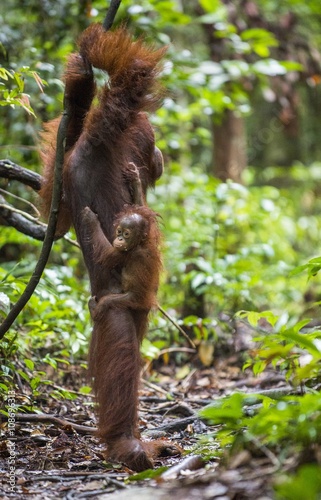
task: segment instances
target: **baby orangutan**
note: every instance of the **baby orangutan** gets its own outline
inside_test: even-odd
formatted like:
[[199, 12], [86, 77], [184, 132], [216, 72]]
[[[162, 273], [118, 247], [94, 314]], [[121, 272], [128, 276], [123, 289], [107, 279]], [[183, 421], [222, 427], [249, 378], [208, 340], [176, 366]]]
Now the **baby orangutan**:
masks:
[[[126, 207], [118, 216], [115, 223], [115, 238], [112, 244], [103, 233], [97, 217], [88, 206], [83, 210], [82, 217], [85, 232], [90, 236], [93, 245], [94, 259], [102, 265], [104, 272], [110, 274], [110, 279], [106, 281], [112, 284], [101, 295], [91, 298], [89, 304], [91, 314], [94, 321], [99, 320], [107, 308], [130, 309], [134, 315], [137, 311], [143, 312], [146, 317], [151, 308], [157, 305], [156, 295], [158, 287], [160, 270], [162, 265], [159, 247], [160, 237], [157, 221], [157, 214], [146, 206], [135, 205]], [[145, 324], [143, 331], [141, 321], [137, 327], [137, 336], [141, 341], [145, 333]], [[116, 276], [120, 287], [115, 294], [114, 281]]]

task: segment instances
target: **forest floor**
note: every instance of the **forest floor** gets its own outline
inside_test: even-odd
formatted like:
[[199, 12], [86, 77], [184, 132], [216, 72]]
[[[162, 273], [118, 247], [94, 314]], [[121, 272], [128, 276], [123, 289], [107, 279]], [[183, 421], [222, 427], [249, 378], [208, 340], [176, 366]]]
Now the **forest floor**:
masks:
[[[215, 452], [218, 446], [214, 439], [209, 445], [211, 460], [201, 459], [197, 449], [202, 438], [212, 433], [214, 428], [198, 417], [198, 411], [215, 399], [237, 392], [257, 392], [288, 387], [283, 374], [271, 371], [254, 378], [249, 371], [242, 371], [242, 353], [230, 352], [215, 357], [212, 367], [203, 368], [198, 361], [192, 360], [178, 367], [171, 363], [150, 368], [143, 381], [140, 393], [140, 422], [142, 433], [146, 438], [163, 436], [176, 442], [185, 450], [182, 456], [161, 459], [155, 463], [157, 477], [137, 475], [122, 465], [106, 463], [103, 458], [103, 449], [96, 438], [81, 426], [93, 426], [95, 421], [92, 397], [78, 393], [78, 389], [85, 380], [85, 374], [76, 367], [71, 367], [57, 387], [48, 385], [35, 406], [48, 416], [44, 422], [41, 415], [17, 415], [13, 438], [9, 434], [6, 421], [1, 424], [0, 460], [0, 498], [63, 499], [85, 499], [94, 498], [116, 500], [164, 500], [173, 497], [177, 500], [212, 499], [222, 500], [237, 499], [269, 500], [274, 498], [273, 483], [278, 473], [271, 457], [263, 451], [253, 454], [243, 450], [226, 461]], [[72, 400], [54, 398], [52, 392], [62, 387], [77, 396]], [[14, 465], [14, 475], [9, 476], [8, 467]], [[48, 379], [53, 380], [54, 374], [48, 372]], [[56, 420], [51, 417], [66, 420], [72, 424]], [[80, 425], [76, 431], [74, 424]]]

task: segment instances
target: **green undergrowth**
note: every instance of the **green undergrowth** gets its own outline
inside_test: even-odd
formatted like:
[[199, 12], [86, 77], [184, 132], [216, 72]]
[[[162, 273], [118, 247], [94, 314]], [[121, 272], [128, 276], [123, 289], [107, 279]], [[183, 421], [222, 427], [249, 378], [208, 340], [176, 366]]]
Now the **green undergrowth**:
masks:
[[[293, 181], [291, 189], [279, 188], [271, 185], [246, 187], [230, 182], [223, 184], [205, 174], [198, 168], [190, 169], [173, 164], [171, 174], [165, 174], [155, 191], [149, 194], [149, 203], [162, 217], [164, 272], [159, 293], [160, 304], [176, 321], [186, 328], [193, 341], [227, 342], [232, 338], [234, 321], [244, 323], [252, 334], [252, 347], [244, 361], [244, 370], [252, 370], [255, 376], [271, 368], [285, 374], [292, 391], [279, 397], [263, 394], [252, 395], [256, 404], [249, 404], [248, 395], [238, 393], [219, 400], [202, 411], [203, 418], [218, 426], [217, 431], [202, 444], [203, 454], [208, 457], [222, 455], [224, 460], [242, 449], [250, 450], [252, 455], [266, 453], [276, 471], [275, 491], [280, 499], [287, 498], [285, 491], [298, 491], [320, 464], [321, 399], [319, 394], [321, 330], [318, 325], [319, 305], [321, 294], [319, 271], [320, 267], [321, 207], [317, 194], [318, 179], [313, 178], [313, 171], [297, 166], [287, 173]], [[75, 394], [59, 382], [70, 365], [85, 366], [91, 326], [87, 307], [88, 281], [79, 250], [62, 240], [55, 244], [48, 266], [34, 295], [1, 344], [0, 357], [1, 375], [0, 392], [4, 395], [19, 382], [23, 384], [29, 397], [18, 402], [22, 411], [36, 408], [42, 393], [49, 388], [53, 398], [75, 398]], [[17, 257], [3, 261], [0, 268], [0, 314], [4, 315], [21, 294], [32, 272], [39, 249], [39, 244], [9, 228], [2, 228], [0, 236], [0, 245], [19, 253]], [[160, 355], [170, 347], [187, 347], [186, 339], [168, 319], [157, 311], [151, 316], [150, 331], [141, 351], [149, 361], [166, 359]], [[193, 301], [188, 316], [183, 316], [187, 299], [192, 297], [195, 303], [202, 302], [206, 314], [201, 319], [193, 309]], [[191, 360], [188, 354], [179, 352], [170, 357], [178, 365]], [[314, 499], [320, 483], [315, 479], [309, 483], [309, 498]], [[89, 390], [85, 381], [79, 389], [85, 393]], [[48, 367], [54, 368], [55, 380], [49, 375]], [[283, 474], [285, 464], [288, 472]]]
[[[227, 462], [240, 451], [248, 450], [252, 458], [266, 456], [274, 469], [274, 484], [276, 499], [293, 499], [308, 498], [312, 500], [320, 498], [321, 492], [321, 463], [320, 459], [321, 445], [321, 395], [320, 390], [321, 330], [317, 328], [309, 328], [306, 321], [294, 324], [268, 311], [261, 313], [242, 311], [239, 316], [247, 319], [252, 326], [260, 330], [259, 334], [253, 338], [254, 346], [248, 356], [243, 368], [252, 369], [254, 374], [258, 375], [272, 366], [276, 370], [285, 374], [290, 386], [286, 390], [279, 389], [247, 394], [239, 392], [215, 401], [200, 412], [200, 416], [216, 427], [216, 431], [209, 438], [205, 438], [205, 453], [208, 454], [208, 445], [214, 441], [219, 447], [223, 460]], [[264, 318], [265, 332], [259, 325]], [[218, 455], [215, 449], [214, 456]]]

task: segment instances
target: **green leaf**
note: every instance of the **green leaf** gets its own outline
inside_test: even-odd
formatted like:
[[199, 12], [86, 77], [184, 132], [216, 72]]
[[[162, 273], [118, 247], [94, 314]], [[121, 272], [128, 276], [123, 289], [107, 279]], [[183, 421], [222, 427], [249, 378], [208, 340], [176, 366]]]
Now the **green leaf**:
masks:
[[30, 359], [26, 359], [25, 357], [24, 362], [25, 364], [28, 369], [32, 371], [33, 369], [34, 371], [34, 362]]
[[145, 337], [142, 343], [141, 350], [143, 357], [151, 360], [156, 359], [157, 359], [159, 355], [160, 349], [155, 346], [151, 341], [146, 338]]
[[89, 386], [82, 386], [81, 388], [80, 386], [79, 392], [82, 394], [90, 394], [92, 392], [92, 388]]
[[40, 377], [33, 377], [30, 382], [30, 387], [31, 385], [32, 390], [36, 390], [39, 386], [39, 385], [41, 382], [41, 381]]
[[226, 423], [229, 421], [230, 423], [235, 422], [243, 418], [243, 408], [242, 403], [244, 399], [244, 394], [236, 393], [231, 396], [218, 401], [215, 401], [199, 412], [200, 416], [208, 420], [213, 424]]
[[220, 0], [200, 0], [200, 2], [199, 2], [204, 11], [208, 13], [212, 13], [219, 9], [221, 7], [221, 3]]
[[293, 331], [286, 331], [281, 334], [286, 340], [290, 340], [294, 342], [299, 346], [303, 348], [305, 348], [311, 353], [320, 353], [319, 349], [317, 347], [305, 334], [301, 333], [297, 333]]
[[159, 477], [162, 473], [169, 469], [165, 466], [161, 466], [163, 467], [159, 467], [156, 469], [150, 469], [128, 477], [128, 481], [139, 481], [147, 479], [151, 479]]
[[280, 479], [276, 482], [275, 487], [278, 496], [276, 497], [285, 500], [302, 500], [303, 498], [316, 500], [321, 497], [321, 467], [317, 464], [305, 464], [300, 467], [296, 473], [292, 474], [282, 475]]

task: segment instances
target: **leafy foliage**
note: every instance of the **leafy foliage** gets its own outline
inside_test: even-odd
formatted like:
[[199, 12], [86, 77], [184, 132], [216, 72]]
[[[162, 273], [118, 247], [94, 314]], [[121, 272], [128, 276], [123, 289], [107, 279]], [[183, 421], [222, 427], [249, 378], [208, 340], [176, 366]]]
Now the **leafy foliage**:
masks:
[[[74, 274], [77, 265], [76, 256], [62, 252], [63, 243], [55, 243], [61, 248], [58, 252], [66, 265], [56, 265], [46, 269], [43, 277], [35, 293], [17, 320], [16, 327], [9, 332], [1, 344], [0, 357], [0, 370], [2, 382], [0, 390], [7, 392], [14, 383], [16, 373], [21, 377], [32, 395], [37, 398], [42, 392], [41, 384], [48, 384], [45, 367], [52, 366], [57, 372], [57, 377], [72, 362], [87, 352], [90, 323], [87, 302], [88, 291], [84, 280], [79, 280]], [[0, 284], [2, 292], [0, 298], [0, 313], [5, 314], [8, 303], [16, 301], [24, 289], [32, 270], [29, 265], [30, 257], [39, 244], [24, 236], [19, 234], [8, 228], [1, 233], [1, 237], [8, 245], [10, 241], [25, 243], [25, 258], [20, 261], [18, 265], [10, 266], [9, 262], [5, 268], [0, 268]], [[70, 397], [69, 392], [62, 389], [51, 393], [53, 397]], [[21, 368], [17, 368], [16, 364], [19, 359], [23, 359]]]
[[[271, 398], [257, 394], [249, 394], [236, 393], [214, 403], [201, 411], [200, 415], [215, 425], [224, 424], [216, 433], [217, 438], [231, 445], [233, 451], [241, 446], [246, 446], [250, 443], [254, 443], [254, 437], [260, 445], [269, 447], [283, 460], [296, 450], [304, 451], [316, 443], [320, 444], [321, 406], [321, 399], [319, 394], [306, 394], [302, 396], [295, 396], [285, 397], [280, 400], [276, 401]], [[254, 402], [261, 401], [260, 409], [253, 416], [249, 416], [251, 405], [251, 397]], [[280, 454], [282, 448], [282, 459]]]
[[[30, 105], [28, 96], [24, 92], [25, 83], [23, 77], [24, 75], [33, 77], [37, 83], [41, 91], [45, 82], [40, 79], [36, 72], [32, 71], [27, 67], [23, 67], [18, 71], [10, 71], [5, 68], [0, 67], [0, 106], [21, 106], [26, 111], [34, 116], [35, 116], [33, 109]], [[13, 88], [9, 88], [10, 79], [12, 79], [14, 83]]]
[[282, 476], [278, 481], [276, 485], [276, 498], [280, 500], [299, 500], [304, 497], [306, 497], [312, 500], [316, 500], [320, 497], [321, 487], [320, 467], [314, 464], [308, 464], [300, 467], [297, 473], [291, 476]]
[[[302, 460], [308, 457], [310, 461], [320, 447], [321, 405], [321, 398], [319, 393], [285, 397], [277, 401], [271, 398], [257, 394], [245, 395], [238, 392], [230, 396], [218, 401], [201, 411], [201, 416], [215, 425], [219, 424], [218, 430], [214, 435], [214, 439], [219, 441], [222, 448], [228, 449], [232, 455], [243, 449], [250, 450], [254, 457], [262, 452], [271, 460], [275, 467], [275, 471], [279, 470], [290, 457], [302, 455]], [[321, 492], [320, 473], [320, 465], [302, 465], [294, 475], [276, 475], [275, 486], [278, 498], [286, 499], [299, 498], [305, 487], [309, 493], [309, 498], [318, 498]], [[255, 410], [251, 412], [252, 404], [260, 401]]]
[[[253, 329], [253, 347], [243, 367], [257, 375], [271, 367], [284, 372], [295, 389], [305, 385], [308, 393], [276, 399], [258, 394], [250, 396], [238, 393], [218, 401], [202, 412], [202, 417], [219, 426], [214, 438], [228, 450], [250, 449], [269, 454], [277, 470], [288, 457], [297, 456], [297, 473], [278, 477], [275, 486], [277, 499], [319, 498], [321, 489], [319, 464], [304, 464], [304, 450], [316, 463], [320, 448], [321, 396], [310, 388], [319, 383], [320, 363], [320, 329], [302, 318], [318, 319], [320, 299], [320, 241], [321, 237], [320, 166], [315, 160], [318, 156], [319, 132], [314, 125], [319, 123], [320, 76], [318, 72], [307, 76], [306, 72], [313, 63], [301, 50], [305, 45], [318, 55], [321, 40], [319, 0], [304, 2], [297, 0], [259, 0], [255, 2], [264, 14], [264, 28], [248, 28], [242, 11], [239, 17], [244, 29], [231, 22], [225, 5], [220, 0], [204, 0], [189, 2], [146, 0], [135, 2], [122, 0], [118, 21], [125, 19], [132, 30], [169, 47], [163, 77], [168, 93], [154, 120], [159, 144], [166, 158], [166, 172], [155, 191], [149, 194], [149, 204], [163, 216], [165, 269], [159, 300], [197, 341], [226, 339], [233, 329], [226, 327], [235, 321], [246, 321]], [[19, 3], [11, 0], [5, 12], [1, 13], [3, 47], [10, 52], [10, 58], [0, 69], [0, 105], [3, 116], [0, 125], [4, 156], [38, 170], [39, 166], [35, 136], [40, 123], [61, 112], [63, 86], [60, 78], [64, 58], [74, 48], [77, 35], [88, 23], [80, 1], [38, 3], [34, 1]], [[52, 367], [58, 381], [70, 363], [82, 363], [87, 347], [90, 324], [87, 304], [88, 287], [80, 255], [64, 242], [57, 242], [50, 263], [36, 292], [10, 332], [2, 342], [0, 351], [1, 375], [0, 393], [5, 394], [19, 376], [28, 397], [21, 405], [21, 409], [31, 409], [41, 396], [44, 385], [53, 384], [47, 368]], [[212, 177], [212, 123], [218, 123], [227, 109], [247, 118], [249, 133], [248, 157], [255, 167], [248, 169], [244, 177], [246, 187], [232, 182], [222, 183]], [[40, 245], [10, 228], [1, 227], [0, 316], [5, 315], [22, 291], [31, 272]], [[274, 77], [281, 87], [288, 84], [287, 76], [297, 83], [296, 89], [301, 95], [301, 121], [300, 148], [314, 163], [303, 165], [297, 162], [285, 169], [275, 165], [275, 149], [285, 150], [289, 137], [283, 134], [288, 122], [280, 119], [279, 102], [271, 84]], [[149, 360], [155, 359], [170, 346], [184, 344], [184, 339], [159, 313], [152, 317], [150, 336], [143, 344], [143, 355]], [[211, 60], [203, 29], [204, 22], [215, 29], [215, 42], [224, 41], [224, 57], [219, 61]], [[270, 28], [282, 15], [295, 14], [295, 33], [282, 32], [282, 44]], [[279, 58], [278, 48], [287, 46], [288, 36], [301, 41], [299, 51], [293, 45], [289, 57]], [[88, 14], [94, 20], [103, 18], [107, 2], [98, 0]], [[73, 394], [56, 385], [51, 392], [53, 398], [74, 398]], [[204, 447], [208, 456], [220, 454], [208, 436]], [[194, 304], [204, 305], [205, 315], [200, 317]], [[38, 93], [44, 79], [49, 83], [45, 93]], [[10, 185], [27, 199], [30, 193]], [[263, 151], [270, 166], [264, 169]], [[185, 315], [187, 301], [191, 300], [190, 311]], [[184, 358], [177, 355], [174, 360], [178, 363]], [[285, 165], [292, 164], [286, 156]]]
[[[207, 176], [198, 169], [174, 173], [167, 179], [166, 175], [156, 189], [156, 197], [149, 196], [151, 201], [163, 216], [165, 237], [165, 258], [168, 281], [163, 290], [166, 294], [165, 301], [176, 307], [184, 302], [184, 292], [189, 284], [197, 296], [205, 294], [207, 306], [211, 314], [217, 316], [223, 311], [233, 314], [238, 310], [243, 308], [261, 310], [267, 304], [280, 310], [290, 307], [293, 300], [293, 312], [298, 312], [298, 300], [302, 301], [302, 290], [306, 285], [306, 277], [301, 274], [289, 278], [290, 271], [298, 264], [303, 255], [308, 255], [307, 250], [316, 246], [321, 224], [311, 216], [316, 232], [312, 234], [302, 228], [303, 221], [308, 224], [309, 214], [298, 214], [295, 201], [304, 196], [303, 193], [294, 196], [270, 186], [246, 188], [237, 184], [229, 183], [223, 184]], [[318, 289], [318, 280], [310, 286]]]

